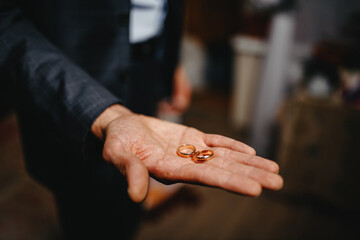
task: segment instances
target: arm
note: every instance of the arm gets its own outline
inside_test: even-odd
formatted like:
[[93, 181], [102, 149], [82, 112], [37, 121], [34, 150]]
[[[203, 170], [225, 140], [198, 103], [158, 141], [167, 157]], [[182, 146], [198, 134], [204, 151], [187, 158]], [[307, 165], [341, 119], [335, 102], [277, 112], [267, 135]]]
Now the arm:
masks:
[[57, 129], [59, 133], [76, 142], [83, 142], [88, 134], [94, 120], [109, 106], [121, 102], [106, 89], [68, 59], [41, 34], [35, 28], [31, 23], [24, 18], [20, 9], [6, 1], [0, 0], [0, 72], [3, 80], [5, 76], [13, 81], [21, 97], [27, 101], [30, 101], [37, 111], [43, 113], [47, 120]]

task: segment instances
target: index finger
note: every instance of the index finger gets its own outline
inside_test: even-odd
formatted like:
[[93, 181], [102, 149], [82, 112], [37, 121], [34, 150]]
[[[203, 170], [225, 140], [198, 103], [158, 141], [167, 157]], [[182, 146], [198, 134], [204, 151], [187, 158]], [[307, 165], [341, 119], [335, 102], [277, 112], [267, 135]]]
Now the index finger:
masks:
[[230, 149], [236, 151], [253, 155], [257, 154], [256, 153], [256, 151], [251, 147], [243, 143], [227, 137], [215, 134], [205, 134], [204, 137], [204, 141], [207, 146], [212, 147], [221, 147]]

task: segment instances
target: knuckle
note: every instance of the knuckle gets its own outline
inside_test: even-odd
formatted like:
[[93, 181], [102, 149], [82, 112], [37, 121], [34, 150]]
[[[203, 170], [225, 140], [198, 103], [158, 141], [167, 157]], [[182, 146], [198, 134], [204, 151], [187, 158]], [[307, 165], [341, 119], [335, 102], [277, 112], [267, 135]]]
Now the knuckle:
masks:
[[105, 143], [104, 146], [102, 154], [102, 156], [105, 161], [109, 161], [115, 158], [116, 158], [116, 151], [113, 150], [117, 148], [113, 145], [115, 144], [109, 143]]
[[253, 161], [255, 157], [254, 155], [251, 155], [246, 158], [245, 157], [245, 161], [244, 159], [246, 165], [251, 165], [251, 164]]

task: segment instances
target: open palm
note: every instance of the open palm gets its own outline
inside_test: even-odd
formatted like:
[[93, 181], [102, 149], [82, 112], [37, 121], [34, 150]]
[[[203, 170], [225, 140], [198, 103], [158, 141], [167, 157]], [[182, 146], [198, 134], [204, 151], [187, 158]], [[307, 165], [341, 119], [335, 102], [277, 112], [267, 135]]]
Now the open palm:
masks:
[[[138, 202], [144, 199], [147, 192], [149, 177], [149, 173], [154, 177], [163, 181], [178, 182], [186, 182], [200, 184], [222, 188], [229, 191], [252, 196], [260, 195], [262, 187], [275, 190], [280, 189], [283, 183], [282, 179], [277, 173], [279, 169], [277, 164], [269, 160], [256, 156], [254, 150], [245, 144], [223, 136], [204, 133], [196, 129], [146, 116], [133, 114], [117, 118], [109, 123], [105, 130], [104, 159], [118, 167], [121, 172], [127, 176], [129, 196], [134, 200]], [[177, 148], [183, 144], [193, 144], [198, 150], [209, 149], [214, 151], [216, 157], [203, 163], [195, 163], [189, 158], [179, 157], [176, 153]]]

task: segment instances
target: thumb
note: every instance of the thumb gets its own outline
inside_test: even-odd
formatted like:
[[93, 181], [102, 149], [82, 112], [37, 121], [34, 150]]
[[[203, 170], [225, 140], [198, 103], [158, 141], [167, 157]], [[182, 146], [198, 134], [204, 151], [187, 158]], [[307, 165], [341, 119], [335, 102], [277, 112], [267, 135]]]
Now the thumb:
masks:
[[135, 202], [140, 202], [144, 200], [146, 196], [148, 191], [149, 181], [149, 175], [148, 171], [146, 167], [137, 157], [130, 159], [127, 163], [125, 167], [127, 180], [128, 184], [128, 193], [131, 199]]

